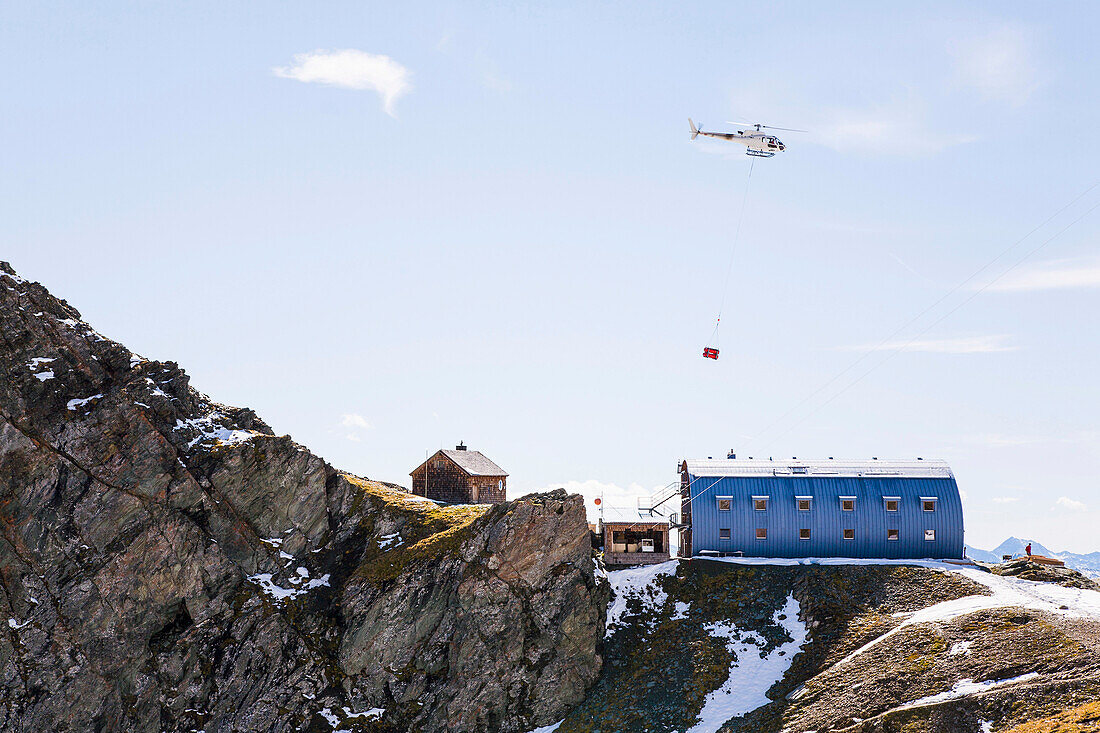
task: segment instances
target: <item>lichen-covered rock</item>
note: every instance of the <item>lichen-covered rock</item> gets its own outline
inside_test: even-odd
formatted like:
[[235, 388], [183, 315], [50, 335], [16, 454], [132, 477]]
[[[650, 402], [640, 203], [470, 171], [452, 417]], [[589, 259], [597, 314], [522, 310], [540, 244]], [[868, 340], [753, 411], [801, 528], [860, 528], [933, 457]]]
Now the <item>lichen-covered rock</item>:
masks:
[[1024, 558], [1017, 558], [1003, 563], [986, 565], [992, 573], [1003, 576], [1016, 577], [1026, 580], [1056, 583], [1063, 586], [1090, 590], [1100, 590], [1100, 584], [1077, 571], [1066, 567], [1040, 563]]
[[286, 436], [279, 437], [250, 410], [220, 406], [192, 388], [177, 364], [142, 359], [85, 324], [76, 310], [0, 262], [0, 608], [9, 618], [0, 637], [0, 730], [331, 730], [334, 726], [387, 730], [522, 731], [560, 719], [598, 676], [606, 594], [596, 583], [582, 501], [558, 492], [485, 508], [440, 506], [415, 500], [387, 486], [340, 473]]

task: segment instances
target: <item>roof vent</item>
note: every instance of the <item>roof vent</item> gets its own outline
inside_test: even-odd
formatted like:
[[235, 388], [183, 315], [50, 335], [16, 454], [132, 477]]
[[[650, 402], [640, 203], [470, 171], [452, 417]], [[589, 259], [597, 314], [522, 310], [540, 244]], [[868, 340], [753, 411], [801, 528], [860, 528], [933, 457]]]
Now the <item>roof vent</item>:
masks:
[[467, 449], [463, 442], [459, 441], [461, 442], [456, 446], [455, 450], [462, 451], [466, 451]]
[[872, 460], [878, 460], [878, 457], [872, 457]]

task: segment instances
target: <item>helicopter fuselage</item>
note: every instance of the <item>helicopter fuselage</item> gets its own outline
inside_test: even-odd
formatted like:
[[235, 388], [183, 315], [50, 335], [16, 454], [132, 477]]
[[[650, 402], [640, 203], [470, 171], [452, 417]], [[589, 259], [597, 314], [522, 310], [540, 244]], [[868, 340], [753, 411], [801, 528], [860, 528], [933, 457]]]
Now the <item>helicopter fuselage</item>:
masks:
[[695, 124], [689, 119], [692, 140], [701, 135], [740, 143], [746, 146], [748, 155], [756, 157], [770, 157], [785, 150], [785, 145], [779, 138], [760, 129], [763, 125], [757, 125], [755, 130], [751, 128], [732, 132], [709, 132], [696, 128]]
[[785, 146], [777, 137], [753, 131], [747, 132], [740, 132], [737, 141], [747, 146], [747, 154], [763, 157], [772, 157], [778, 152], [784, 152]]

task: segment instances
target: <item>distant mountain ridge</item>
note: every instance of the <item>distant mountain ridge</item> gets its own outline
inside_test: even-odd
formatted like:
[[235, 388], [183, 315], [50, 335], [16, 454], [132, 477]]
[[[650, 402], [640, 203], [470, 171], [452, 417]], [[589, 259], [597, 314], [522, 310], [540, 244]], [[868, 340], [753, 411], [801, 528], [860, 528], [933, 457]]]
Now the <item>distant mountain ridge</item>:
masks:
[[[1054, 552], [1035, 540], [1031, 540], [1032, 548], [1032, 554], [1042, 555], [1062, 559], [1067, 566], [1093, 578], [1100, 578], [1100, 551], [1086, 554], [1067, 552]], [[1004, 555], [1010, 555], [1015, 556], [1024, 554], [1024, 549], [1028, 542], [1015, 537], [1010, 537], [991, 551], [984, 550], [966, 545], [966, 553], [969, 558], [982, 562], [999, 563]]]

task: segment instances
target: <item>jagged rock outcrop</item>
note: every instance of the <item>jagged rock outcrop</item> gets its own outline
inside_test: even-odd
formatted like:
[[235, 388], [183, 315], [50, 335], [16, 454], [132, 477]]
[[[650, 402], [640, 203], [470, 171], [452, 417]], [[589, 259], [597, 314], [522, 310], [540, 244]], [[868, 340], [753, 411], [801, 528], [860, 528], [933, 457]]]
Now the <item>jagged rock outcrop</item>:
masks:
[[218, 405], [192, 388], [177, 364], [143, 359], [91, 329], [75, 309], [0, 263], [0, 605], [8, 620], [0, 637], [0, 730], [329, 730], [336, 726], [383, 730], [521, 731], [555, 721], [581, 699], [600, 671], [606, 595], [594, 573], [583, 502], [562, 492], [529, 497], [490, 508], [440, 507], [411, 498], [382, 484], [340, 473], [287, 436], [278, 436], [251, 410]]

